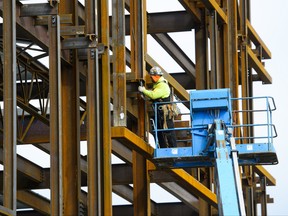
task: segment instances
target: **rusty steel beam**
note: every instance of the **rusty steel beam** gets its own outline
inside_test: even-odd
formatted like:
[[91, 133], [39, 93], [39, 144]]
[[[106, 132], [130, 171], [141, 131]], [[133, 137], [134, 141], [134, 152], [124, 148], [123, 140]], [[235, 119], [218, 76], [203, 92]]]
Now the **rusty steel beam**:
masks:
[[250, 47], [247, 47], [248, 58], [249, 66], [250, 66], [256, 71], [259, 78], [258, 81], [261, 81], [265, 84], [272, 84], [272, 78], [265, 68], [261, 61], [260, 61]]
[[34, 192], [25, 190], [17, 191], [17, 199], [21, 202], [40, 212], [45, 215], [51, 215], [50, 202], [48, 199]]
[[103, 53], [101, 57], [101, 82], [102, 86], [101, 91], [101, 113], [100, 113], [102, 121], [101, 122], [102, 137], [101, 138], [102, 147], [101, 157], [103, 165], [101, 168], [103, 177], [102, 176], [103, 200], [104, 198], [103, 209], [104, 213], [108, 215], [112, 214], [112, 181], [111, 158], [112, 146], [111, 135], [110, 98], [111, 100], [110, 86], [111, 82], [110, 73], [110, 53], [109, 49], [110, 45], [109, 26], [109, 7], [108, 0], [101, 0], [99, 9], [100, 13], [100, 18], [101, 24], [99, 30], [101, 40], [99, 42], [103, 44], [105, 48]]
[[154, 151], [152, 147], [149, 145], [142, 139], [131, 131], [125, 127], [112, 127], [111, 130], [111, 135], [112, 139], [116, 139], [117, 140], [130, 149], [138, 152], [145, 156], [146, 158], [151, 159]]
[[196, 83], [196, 89], [207, 89], [208, 87], [208, 78], [209, 74], [208, 67], [209, 69], [208, 62], [208, 29], [206, 23], [206, 18], [205, 13], [203, 10], [201, 16], [202, 17], [201, 21], [201, 25], [195, 29], [195, 44], [197, 44], [197, 46], [195, 46], [195, 60], [197, 63], [195, 68], [196, 72], [196, 79], [195, 77]]
[[254, 166], [253, 168], [256, 173], [261, 177], [261, 176], [265, 176], [266, 177], [266, 181], [268, 186], [276, 186], [276, 179], [262, 166], [261, 166], [257, 165], [259, 166]]
[[221, 8], [216, 0], [202, 0], [202, 1], [208, 10], [209, 9], [211, 11], [215, 11], [217, 15], [221, 21], [221, 22], [226, 23], [227, 23], [227, 19], [228, 19], [226, 14], [222, 8]]
[[158, 184], [162, 187], [162, 188], [169, 192], [184, 203], [191, 208], [196, 212], [199, 213], [199, 199], [194, 196], [189, 192], [182, 187], [177, 184], [178, 183], [172, 182], [166, 182]]
[[[189, 174], [183, 170], [179, 169], [180, 170], [168, 170], [168, 173], [172, 173], [171, 174], [176, 180], [180, 182], [179, 184], [187, 189], [187, 188], [191, 188], [187, 191], [189, 191], [193, 194], [201, 197], [213, 206], [217, 208], [217, 201], [216, 194], [212, 193], [210, 190], [195, 179]], [[112, 127], [112, 138], [116, 139], [125, 145], [129, 148], [139, 152], [140, 153], [147, 156], [144, 156], [149, 160], [153, 159], [152, 158], [153, 152], [153, 148], [146, 143], [139, 137], [134, 134], [126, 128], [124, 127]], [[150, 165], [148, 170], [152, 170], [156, 168], [152, 165], [152, 169]]]
[[186, 10], [187, 11], [192, 15], [195, 21], [196, 22], [200, 24], [201, 22], [202, 16], [201, 18], [202, 14], [201, 16], [201, 10], [197, 7], [197, 3], [196, 1], [184, 0], [179, 0], [179, 1]]
[[183, 69], [184, 71], [185, 72], [191, 76], [194, 82], [196, 78], [195, 65], [191, 60], [173, 40], [167, 33], [164, 33], [160, 34], [151, 34], [151, 35], [167, 52]]
[[3, 95], [4, 99], [4, 120], [3, 131], [4, 135], [3, 142], [3, 158], [4, 172], [3, 195], [3, 207], [10, 209], [13, 213], [13, 215], [16, 215], [16, 156], [17, 133], [16, 126], [17, 122], [16, 109], [17, 109], [16, 102], [16, 14], [15, 10], [16, 6], [16, 1], [3, 1], [3, 22], [4, 30], [3, 41], [4, 45], [3, 49], [4, 61], [4, 73], [3, 77], [4, 85], [4, 90]]
[[267, 46], [260, 37], [249, 21], [250, 20], [246, 20], [246, 23], [248, 32], [248, 36], [251, 41], [255, 44], [256, 48], [256, 49], [260, 47], [261, 51], [259, 55], [262, 60], [261, 56], [262, 57], [266, 59], [271, 59], [272, 57], [272, 56], [271, 52]]
[[63, 182], [62, 169], [62, 113], [61, 90], [61, 75], [60, 45], [60, 21], [58, 15], [54, 15], [49, 17], [49, 24], [48, 26], [50, 39], [49, 50], [50, 55], [49, 62], [50, 67], [49, 70], [49, 80], [50, 102], [50, 142], [51, 148], [50, 161], [51, 173], [50, 177], [51, 185], [51, 215], [62, 215], [62, 208], [63, 210], [62, 201], [63, 194], [62, 187]]
[[[71, 68], [67, 66], [61, 68], [61, 72], [62, 114], [62, 157], [61, 155], [62, 163], [63, 180], [62, 184], [63, 196], [62, 200], [63, 206], [63, 215], [67, 215], [80, 214], [80, 191], [81, 187], [80, 176], [80, 116], [79, 109], [80, 105], [79, 100], [79, 76], [78, 63], [79, 65], [77, 50], [68, 50], [72, 66]], [[62, 27], [67, 26], [78, 26], [78, 1], [62, 0], [59, 5], [59, 17], [62, 14], [71, 14], [72, 18], [72, 24], [61, 24]], [[68, 39], [68, 36], [64, 37]], [[63, 54], [63, 47], [62, 52]]]
[[126, 66], [125, 31], [125, 15], [124, 0], [113, 0], [112, 3], [112, 39], [113, 61], [113, 126], [127, 126], [126, 107]]
[[181, 169], [172, 169], [168, 171], [170, 172], [172, 176], [176, 177], [175, 178], [181, 186], [183, 186], [191, 193], [196, 196], [200, 197], [210, 204], [211, 205], [216, 208], [218, 208], [217, 205], [217, 198], [216, 194], [203, 185], [189, 174], [183, 170]]

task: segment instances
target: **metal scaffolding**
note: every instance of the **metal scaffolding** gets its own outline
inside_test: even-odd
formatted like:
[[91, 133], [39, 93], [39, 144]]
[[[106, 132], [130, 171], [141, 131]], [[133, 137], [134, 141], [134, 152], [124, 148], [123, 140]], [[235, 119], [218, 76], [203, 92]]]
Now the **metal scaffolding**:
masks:
[[[85, 0], [83, 4], [75, 0], [49, 0], [45, 3], [28, 4], [24, 1], [16, 0], [0, 0], [0, 14], [3, 19], [1, 26], [1, 83], [0, 87], [1, 105], [0, 126], [2, 146], [0, 160], [4, 168], [1, 172], [2, 187], [0, 213], [6, 215], [36, 215], [164, 215], [218, 215], [217, 199], [214, 189], [213, 168], [173, 169], [159, 169], [153, 162], [153, 147], [148, 144], [149, 118], [149, 102], [145, 101], [137, 91], [140, 81], [150, 82], [147, 72], [153, 66], [157, 65], [163, 69], [165, 77], [171, 86], [176, 97], [182, 100], [189, 100], [188, 89], [200, 89], [230, 88], [233, 97], [253, 97], [253, 83], [259, 81], [266, 84], [272, 84], [272, 79], [264, 66], [263, 60], [271, 58], [271, 52], [250, 23], [250, 0], [175, 0], [183, 6], [183, 10], [151, 13], [146, 10], [147, 0]], [[276, 181], [270, 173], [261, 166], [242, 166], [241, 177], [247, 215], [260, 215], [267, 215], [267, 203], [274, 203], [266, 191], [266, 186], [276, 186]], [[151, 35], [184, 71], [180, 73], [173, 73], [166, 71], [147, 52], [147, 35]], [[16, 150], [20, 146], [30, 145], [50, 155], [50, 167], [45, 167], [17, 154]], [[179, 47], [169, 34], [173, 32], [193, 32], [195, 39], [191, 43], [195, 44], [195, 62]], [[174, 203], [159, 203], [151, 199], [150, 183], [155, 183], [182, 201]], [[234, 116], [236, 122], [247, 124], [253, 123], [253, 117], [250, 113]], [[112, 191], [132, 204], [112, 206]], [[233, 108], [247, 110], [254, 106], [248, 99], [240, 103], [234, 101]], [[252, 137], [254, 132], [252, 128], [237, 131], [237, 136]], [[112, 153], [123, 160], [124, 164], [112, 164], [111, 157]], [[87, 144], [87, 155], [79, 154], [82, 141]], [[45, 197], [37, 193], [38, 189], [48, 189], [51, 196]], [[125, 36], [130, 36], [130, 44], [126, 44]], [[187, 121], [183, 120], [176, 124], [188, 125]], [[109, 3], [113, 7], [109, 15]]]

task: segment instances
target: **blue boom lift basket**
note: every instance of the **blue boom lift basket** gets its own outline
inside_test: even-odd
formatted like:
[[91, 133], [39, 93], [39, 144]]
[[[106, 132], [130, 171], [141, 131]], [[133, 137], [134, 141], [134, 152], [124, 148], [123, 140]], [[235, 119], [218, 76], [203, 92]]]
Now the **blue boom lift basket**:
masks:
[[[190, 110], [189, 114], [190, 116], [191, 126], [171, 129], [160, 129], [156, 127], [154, 129], [156, 148], [154, 152], [154, 160], [157, 165], [163, 167], [173, 167], [177, 168], [186, 167], [206, 167], [215, 165], [215, 151], [217, 144], [215, 141], [215, 121], [219, 119], [224, 127], [225, 138], [227, 143], [228, 154], [231, 154], [230, 141], [231, 137], [235, 138], [236, 143], [236, 149], [238, 156], [239, 165], [260, 165], [278, 164], [278, 159], [273, 144], [273, 138], [277, 136], [276, 128], [272, 123], [272, 113], [276, 108], [273, 98], [269, 97], [233, 98], [231, 98], [229, 89], [214, 89], [212, 90], [198, 90], [190, 91], [190, 98], [189, 102]], [[191, 134], [191, 146], [172, 148], [159, 148], [157, 133], [158, 131], [167, 132], [170, 130], [181, 131], [186, 131]], [[266, 108], [262, 109], [232, 111], [232, 102], [236, 100], [241, 101], [246, 100], [255, 101], [255, 105], [259, 101]], [[233, 115], [237, 114], [240, 115], [260, 114], [259, 120], [264, 123], [256, 124], [236, 124], [233, 120]], [[238, 137], [232, 133], [237, 127], [242, 133], [244, 128], [253, 128], [253, 131], [258, 131], [265, 132], [265, 135], [256, 136], [254, 135], [247, 136], [242, 134]], [[154, 103], [154, 109], [157, 110], [163, 103]], [[172, 102], [175, 103], [187, 104], [187, 101]], [[157, 126], [157, 112], [155, 112], [155, 120]]]

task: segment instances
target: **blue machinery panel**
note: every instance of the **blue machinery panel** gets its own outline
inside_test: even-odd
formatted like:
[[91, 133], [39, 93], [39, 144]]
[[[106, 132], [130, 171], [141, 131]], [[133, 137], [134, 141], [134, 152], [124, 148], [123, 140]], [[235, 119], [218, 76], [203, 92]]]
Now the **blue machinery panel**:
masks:
[[[269, 97], [247, 98], [233, 99], [231, 98], [229, 89], [214, 89], [212, 90], [199, 90], [190, 92], [190, 99], [189, 103], [190, 107], [190, 114], [191, 127], [187, 128], [176, 128], [173, 130], [186, 130], [192, 135], [190, 140], [191, 146], [175, 148], [156, 148], [154, 152], [154, 160], [158, 167], [174, 168], [215, 166], [215, 178], [217, 182], [218, 210], [220, 215], [245, 215], [245, 208], [242, 193], [238, 165], [253, 165], [260, 164], [265, 165], [278, 163], [277, 155], [273, 146], [273, 138], [278, 135], [272, 122], [272, 111], [276, 109], [273, 98]], [[264, 123], [260, 124], [236, 125], [232, 123], [232, 112], [240, 115], [244, 112], [258, 112], [265, 114], [259, 118], [262, 120], [265, 119]], [[260, 110], [232, 111], [231, 104], [233, 100], [264, 100], [265, 109]], [[241, 137], [233, 137], [233, 131], [236, 127], [241, 130], [246, 127], [260, 128], [260, 130], [265, 132], [265, 136]], [[165, 131], [169, 130], [154, 128], [155, 135], [158, 131]], [[163, 104], [160, 103], [155, 105], [155, 109]], [[156, 144], [159, 143], [156, 136]], [[157, 121], [157, 115], [154, 120]]]

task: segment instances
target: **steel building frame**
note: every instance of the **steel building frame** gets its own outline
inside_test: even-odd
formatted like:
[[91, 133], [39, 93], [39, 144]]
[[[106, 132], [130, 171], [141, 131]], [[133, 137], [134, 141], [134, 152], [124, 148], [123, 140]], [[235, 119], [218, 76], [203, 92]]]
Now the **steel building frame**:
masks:
[[[253, 97], [253, 82], [259, 81], [266, 84], [272, 84], [272, 79], [264, 66], [263, 60], [272, 58], [270, 51], [250, 23], [250, 0], [178, 0], [185, 10], [160, 13], [148, 13], [146, 9], [146, 0], [85, 0], [85, 7], [76, 0], [49, 0], [45, 3], [37, 4], [27, 4], [23, 1], [0, 0], [0, 15], [4, 18], [1, 27], [1, 102], [0, 125], [2, 146], [0, 160], [4, 168], [1, 172], [2, 190], [0, 213], [6, 215], [36, 215], [176, 215], [217, 215], [217, 198], [213, 189], [212, 168], [176, 169], [163, 170], [156, 167], [153, 162], [153, 149], [148, 143], [147, 132], [149, 128], [148, 110], [149, 102], [143, 100], [137, 90], [139, 81], [144, 80], [149, 85], [147, 71], [154, 65], [160, 66], [147, 52], [147, 34], [151, 35], [176, 62], [183, 68], [184, 72], [175, 74], [164, 71], [165, 77], [173, 88], [175, 96], [182, 100], [188, 100], [188, 89], [201, 89], [230, 88], [234, 97]], [[261, 166], [246, 166], [241, 168], [241, 175], [247, 215], [257, 215], [257, 204], [261, 205], [261, 215], [267, 215], [267, 203], [274, 203], [266, 192], [266, 186], [276, 186], [276, 180]], [[50, 155], [50, 168], [44, 168], [22, 156], [16, 154], [16, 146], [30, 144]], [[195, 63], [185, 54], [173, 39], [168, 34], [172, 32], [186, 32], [193, 31], [195, 40]], [[150, 183], [156, 183], [179, 199], [180, 203], [157, 204], [150, 196]], [[132, 203], [132, 205], [112, 206], [112, 191]], [[235, 116], [235, 121], [245, 124], [253, 123], [253, 116], [246, 114], [242, 116]], [[234, 108], [251, 109], [253, 104], [245, 100], [241, 104], [233, 103]], [[80, 155], [80, 141], [87, 141], [87, 156]], [[124, 160], [125, 164], [111, 164], [111, 153]], [[36, 189], [50, 189], [50, 198], [44, 197], [36, 193]], [[246, 129], [237, 133], [246, 137], [254, 135], [253, 129]], [[49, 56], [49, 68], [39, 60]], [[124, 38], [130, 34], [130, 49], [128, 49]], [[109, 16], [109, 1], [112, 5], [112, 16]], [[131, 67], [131, 72], [127, 73], [126, 66]], [[32, 55], [30, 51], [34, 51], [38, 55]], [[184, 125], [188, 122], [179, 122]]]

